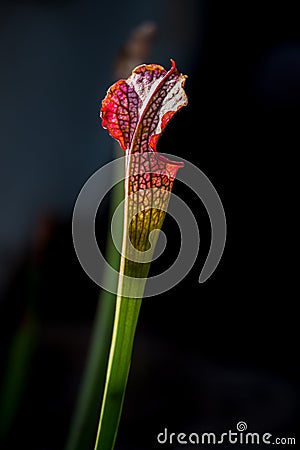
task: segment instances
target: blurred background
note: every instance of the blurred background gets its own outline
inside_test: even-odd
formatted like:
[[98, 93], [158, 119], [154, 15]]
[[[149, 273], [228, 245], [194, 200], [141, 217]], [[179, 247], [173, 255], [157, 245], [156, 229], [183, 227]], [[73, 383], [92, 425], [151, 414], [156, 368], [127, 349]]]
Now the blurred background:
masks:
[[[172, 121], [159, 142], [158, 149], [192, 161], [209, 177], [222, 199], [228, 222], [228, 237], [223, 258], [214, 275], [203, 285], [198, 285], [198, 277], [210, 246], [210, 223], [203, 204], [178, 181], [174, 192], [187, 202], [197, 218], [201, 235], [201, 246], [197, 263], [185, 280], [168, 292], [143, 302], [137, 334], [132, 366], [116, 450], [161, 448], [155, 437], [166, 427], [173, 432], [225, 432], [243, 419], [252, 432], [268, 432], [280, 437], [295, 436], [298, 430], [299, 395], [297, 291], [295, 266], [298, 171], [296, 156], [299, 145], [300, 70], [300, 34], [298, 17], [290, 2], [210, 2], [206, 0], [153, 0], [149, 2], [134, 0], [107, 2], [93, 0], [1, 1], [0, 24], [0, 143], [0, 198], [1, 212], [0, 235], [0, 389], [2, 400], [0, 449], [8, 450], [27, 446], [34, 450], [64, 449], [87, 355], [100, 290], [79, 266], [72, 244], [71, 225], [72, 209], [81, 187], [93, 172], [115, 157], [113, 141], [100, 125], [99, 108], [108, 87], [140, 59], [170, 67], [169, 58], [174, 58], [180, 71], [189, 75], [186, 85], [189, 103]], [[172, 264], [179, 248], [179, 230], [172, 219], [167, 218], [163, 227], [167, 236], [173, 235], [165, 255], [152, 265], [152, 273], [158, 272]], [[108, 211], [108, 201], [99, 210], [100, 240], [105, 247]], [[15, 373], [14, 392], [7, 392], [8, 373]]]

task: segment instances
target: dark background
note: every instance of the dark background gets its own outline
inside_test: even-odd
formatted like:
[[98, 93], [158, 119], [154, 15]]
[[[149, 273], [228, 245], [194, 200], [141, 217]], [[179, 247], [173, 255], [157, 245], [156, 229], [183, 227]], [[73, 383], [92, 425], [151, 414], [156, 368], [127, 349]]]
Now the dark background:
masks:
[[[8, 450], [23, 445], [33, 449], [63, 449], [86, 357], [99, 291], [80, 267], [72, 246], [71, 215], [76, 196], [86, 179], [113, 156], [112, 142], [101, 127], [98, 115], [100, 102], [112, 81], [115, 58], [132, 29], [147, 19], [157, 23], [157, 34], [149, 61], [169, 67], [169, 57], [174, 58], [180, 70], [189, 75], [186, 86], [190, 104], [174, 118], [159, 142], [158, 149], [191, 160], [209, 177], [221, 197], [227, 217], [228, 233], [224, 255], [215, 273], [206, 283], [199, 285], [197, 280], [209, 249], [210, 239], [209, 219], [201, 202], [178, 182], [174, 189], [189, 205], [197, 217], [201, 234], [201, 246], [197, 262], [185, 280], [168, 292], [143, 302], [138, 328], [131, 372], [116, 449], [141, 449], [160, 448], [155, 438], [166, 426], [170, 432], [233, 431], [238, 421], [246, 421], [249, 431], [268, 432], [280, 437], [295, 436], [298, 429], [299, 391], [296, 272], [295, 268], [297, 232], [296, 224], [298, 167], [297, 162], [300, 95], [300, 49], [298, 16], [289, 3], [224, 2], [192, 1], [116, 2], [113, 8], [101, 2], [59, 1], [2, 2], [0, 37], [1, 63], [1, 222], [0, 226], [1, 370], [3, 374], [13, 336], [26, 319], [28, 305], [33, 297], [38, 326], [37, 339], [17, 414], [1, 448]], [[178, 246], [179, 233], [172, 219], [167, 218], [163, 231], [173, 239], [168, 243], [169, 255], [152, 266], [153, 272], [170, 263]], [[103, 224], [107, 223], [107, 204], [101, 212]]]

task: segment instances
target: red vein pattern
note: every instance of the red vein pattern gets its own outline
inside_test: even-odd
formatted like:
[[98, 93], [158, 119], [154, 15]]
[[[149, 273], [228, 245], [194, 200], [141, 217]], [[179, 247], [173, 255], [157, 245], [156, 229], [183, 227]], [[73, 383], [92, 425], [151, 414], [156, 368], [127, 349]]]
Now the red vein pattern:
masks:
[[[131, 76], [126, 80], [121, 80], [117, 82], [109, 89], [105, 98], [102, 103], [101, 113], [102, 125], [120, 144], [123, 150], [132, 155], [136, 152], [143, 153], [156, 151], [157, 142], [162, 132], [172, 117], [179, 109], [187, 104], [187, 98], [183, 88], [186, 77], [178, 72], [175, 62], [172, 60], [172, 68], [167, 72], [161, 65], [141, 65], [134, 69]], [[161, 169], [163, 164], [173, 164], [165, 160], [158, 163]], [[171, 169], [170, 176], [174, 175]], [[178, 163], [174, 164], [178, 169]]]
[[[137, 248], [145, 249], [143, 234], [147, 237], [152, 229], [161, 227], [165, 213], [159, 209], [167, 203], [169, 198], [166, 194], [170, 192], [178, 169], [183, 167], [183, 163], [172, 161], [158, 154], [156, 148], [159, 137], [170, 120], [177, 111], [187, 104], [187, 99], [184, 89], [186, 76], [179, 73], [175, 63], [172, 59], [172, 66], [168, 72], [162, 66], [154, 64], [138, 66], [132, 71], [132, 75], [126, 80], [120, 80], [110, 87], [102, 104], [100, 115], [102, 119], [102, 126], [107, 129], [110, 135], [118, 141], [121, 147], [130, 157], [130, 163], [128, 167], [128, 184], [125, 190], [127, 195], [138, 193], [137, 200], [146, 209], [134, 219], [130, 230], [131, 238]], [[160, 193], [153, 193], [150, 188], [158, 188]]]

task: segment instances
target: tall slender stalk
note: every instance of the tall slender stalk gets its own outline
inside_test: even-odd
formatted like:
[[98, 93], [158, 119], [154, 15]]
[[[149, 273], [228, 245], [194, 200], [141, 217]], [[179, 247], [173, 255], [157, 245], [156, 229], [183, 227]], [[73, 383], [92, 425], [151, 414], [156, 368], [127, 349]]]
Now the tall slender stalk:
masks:
[[130, 367], [135, 333], [141, 304], [141, 299], [133, 299], [122, 297], [118, 297], [117, 302], [112, 343], [109, 361], [105, 388], [95, 448], [96, 450], [105, 449], [113, 449], [117, 434], [125, 393]]
[[[140, 278], [146, 278], [149, 272], [150, 264], [142, 264], [134, 262], [126, 258], [132, 256], [127, 244], [127, 234], [129, 203], [127, 190], [129, 185], [125, 183], [124, 221], [123, 226], [123, 233], [122, 254], [120, 263], [120, 267], [114, 324], [104, 392], [96, 441], [95, 450], [105, 449], [109, 450], [114, 448], [118, 430], [130, 367], [135, 334], [145, 283], [140, 281]], [[122, 295], [125, 292], [130, 292], [133, 297], [126, 297]]]

